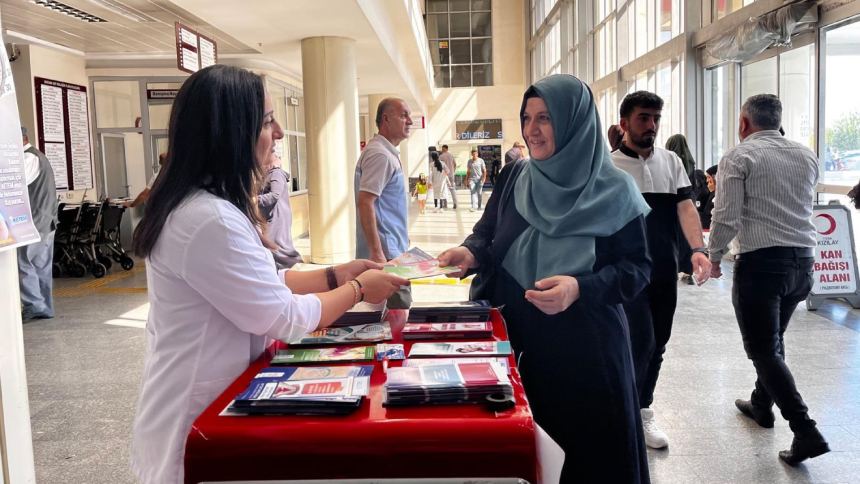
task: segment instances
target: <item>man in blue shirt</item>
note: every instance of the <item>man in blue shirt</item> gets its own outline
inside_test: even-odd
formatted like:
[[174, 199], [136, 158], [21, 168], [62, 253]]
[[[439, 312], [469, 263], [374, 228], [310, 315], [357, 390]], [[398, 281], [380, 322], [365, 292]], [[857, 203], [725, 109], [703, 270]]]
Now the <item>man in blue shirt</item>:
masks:
[[[375, 121], [379, 131], [366, 145], [357, 163], [355, 174], [355, 186], [357, 214], [356, 257], [384, 263], [407, 251], [409, 247], [407, 216], [407, 191], [397, 146], [409, 136], [412, 123], [410, 109], [404, 100], [386, 97], [378, 106]], [[388, 300], [389, 309], [409, 309], [412, 300], [409, 286], [404, 286]]]

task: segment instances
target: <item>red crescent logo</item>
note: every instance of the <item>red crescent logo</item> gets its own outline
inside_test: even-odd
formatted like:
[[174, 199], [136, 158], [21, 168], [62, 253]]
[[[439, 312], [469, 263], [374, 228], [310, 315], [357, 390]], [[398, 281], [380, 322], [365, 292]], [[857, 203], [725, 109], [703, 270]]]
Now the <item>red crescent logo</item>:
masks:
[[836, 225], [835, 219], [830, 215], [828, 214], [820, 214], [816, 216], [819, 217], [824, 218], [829, 221], [830, 225], [830, 228], [824, 231], [820, 232], [819, 233], [823, 235], [829, 235], [835, 231]]

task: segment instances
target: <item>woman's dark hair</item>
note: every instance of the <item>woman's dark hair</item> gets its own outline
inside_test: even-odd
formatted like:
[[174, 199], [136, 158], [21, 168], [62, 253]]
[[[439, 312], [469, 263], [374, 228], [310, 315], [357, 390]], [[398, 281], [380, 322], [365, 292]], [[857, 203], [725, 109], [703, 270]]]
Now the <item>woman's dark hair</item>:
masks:
[[435, 152], [430, 152], [430, 157], [434, 164], [434, 166], [439, 172], [443, 171], [443, 166], [441, 162], [440, 163], [440, 158], [438, 152], [433, 151]]
[[856, 185], [849, 191], [848, 196], [853, 204], [857, 210], [860, 210], [860, 183], [860, 182]]
[[[262, 130], [265, 99], [265, 89], [261, 77], [242, 68], [224, 65], [215, 65], [199, 71], [188, 78], [181, 87], [174, 102], [169, 121], [169, 162], [156, 180], [149, 197], [144, 216], [134, 232], [134, 251], [143, 258], [150, 255], [171, 212], [196, 188], [201, 188], [232, 203], [257, 227], [264, 226], [254, 199], [264, 176], [260, 161], [256, 157], [256, 144]], [[261, 235], [264, 245], [271, 246]]]

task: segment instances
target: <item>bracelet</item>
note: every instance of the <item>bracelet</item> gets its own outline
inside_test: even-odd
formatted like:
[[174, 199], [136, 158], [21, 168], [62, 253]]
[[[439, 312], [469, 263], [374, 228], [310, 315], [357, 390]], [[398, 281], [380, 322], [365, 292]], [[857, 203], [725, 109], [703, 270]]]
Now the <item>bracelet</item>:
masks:
[[365, 292], [362, 285], [359, 280], [355, 279], [354, 278], [354, 282], [358, 285], [359, 290], [361, 294], [361, 301], [363, 301]]
[[332, 290], [337, 289], [338, 285], [334, 267], [330, 266], [325, 269], [325, 273], [329, 289]]
[[360, 301], [361, 294], [359, 287], [359, 285], [355, 282], [357, 281], [351, 280], [353, 281], [349, 281], [349, 283], [353, 288], [354, 294], [354, 298], [353, 307], [359, 303]]

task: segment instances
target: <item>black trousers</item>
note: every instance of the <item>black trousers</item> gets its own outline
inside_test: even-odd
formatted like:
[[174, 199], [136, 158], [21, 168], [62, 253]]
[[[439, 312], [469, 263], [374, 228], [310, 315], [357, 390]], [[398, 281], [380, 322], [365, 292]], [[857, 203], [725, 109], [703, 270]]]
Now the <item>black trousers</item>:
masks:
[[657, 280], [650, 283], [635, 299], [624, 305], [630, 329], [631, 346], [640, 406], [642, 408], [649, 408], [653, 401], [654, 393], [662, 364], [666, 346], [670, 338], [677, 301], [677, 280]]
[[[761, 250], [739, 256], [735, 263], [732, 298], [746, 353], [756, 369], [757, 378], [751, 400], [756, 407], [769, 408], [775, 403], [796, 434], [814, 427], [815, 423], [808, 415], [808, 409], [798, 391], [793, 377], [785, 362], [785, 347], [783, 337], [796, 306], [808, 296], [813, 283], [814, 257], [772, 258], [761, 257]], [[780, 248], [769, 248], [764, 251]]]

